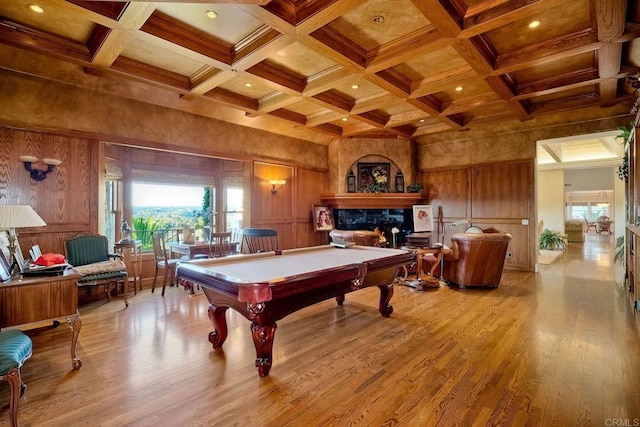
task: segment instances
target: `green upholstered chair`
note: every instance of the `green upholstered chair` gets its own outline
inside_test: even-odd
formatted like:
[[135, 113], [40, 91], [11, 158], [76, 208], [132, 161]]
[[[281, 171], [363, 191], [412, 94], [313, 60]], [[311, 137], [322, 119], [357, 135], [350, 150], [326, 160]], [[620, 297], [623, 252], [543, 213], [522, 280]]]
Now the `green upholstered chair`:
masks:
[[20, 330], [14, 329], [0, 331], [0, 380], [4, 380], [8, 382], [10, 390], [10, 425], [14, 427], [18, 426], [18, 407], [19, 399], [24, 392], [25, 386], [21, 378], [21, 368], [24, 363], [32, 354], [32, 342], [30, 338]]
[[108, 300], [110, 302], [111, 289], [116, 287], [118, 283], [123, 283], [123, 290], [125, 306], [128, 306], [127, 294], [128, 290], [128, 285], [126, 265], [121, 261], [117, 255], [109, 253], [108, 248], [108, 242], [106, 237], [101, 235], [88, 234], [85, 234], [74, 237], [65, 243], [67, 262], [73, 266], [76, 271], [82, 275], [78, 282], [78, 286], [89, 286], [104, 285]]

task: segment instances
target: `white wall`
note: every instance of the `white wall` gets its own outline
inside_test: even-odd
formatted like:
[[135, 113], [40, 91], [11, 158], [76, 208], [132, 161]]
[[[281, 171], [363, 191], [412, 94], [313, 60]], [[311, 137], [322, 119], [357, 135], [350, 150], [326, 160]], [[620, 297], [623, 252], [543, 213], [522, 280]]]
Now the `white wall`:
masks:
[[538, 221], [544, 221], [544, 228], [559, 232], [564, 234], [564, 208], [565, 204], [564, 187], [564, 170], [550, 170], [548, 171], [538, 171], [537, 182], [537, 215]]

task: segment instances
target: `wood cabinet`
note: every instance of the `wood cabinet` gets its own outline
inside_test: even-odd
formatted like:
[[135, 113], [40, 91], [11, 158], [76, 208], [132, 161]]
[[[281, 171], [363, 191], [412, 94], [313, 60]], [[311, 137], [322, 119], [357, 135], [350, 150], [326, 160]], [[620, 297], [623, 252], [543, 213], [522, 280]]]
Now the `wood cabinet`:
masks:
[[0, 328], [15, 327], [19, 326], [22, 328], [35, 323], [63, 319], [68, 322], [72, 330], [71, 339], [71, 347], [72, 369], [79, 369], [83, 363], [76, 356], [76, 346], [82, 323], [78, 311], [78, 292], [77, 281], [80, 276], [71, 270], [63, 276], [23, 278], [12, 279], [6, 282], [0, 283]]
[[628, 158], [628, 178], [625, 189], [626, 211], [625, 215], [626, 219], [625, 246], [626, 275], [628, 286], [630, 300], [636, 310], [640, 310], [640, 278], [637, 274], [640, 255], [637, 248], [640, 242], [640, 171], [638, 168], [638, 162], [640, 161], [637, 131], [640, 124], [640, 113], [635, 119], [633, 128], [628, 141], [626, 154]]

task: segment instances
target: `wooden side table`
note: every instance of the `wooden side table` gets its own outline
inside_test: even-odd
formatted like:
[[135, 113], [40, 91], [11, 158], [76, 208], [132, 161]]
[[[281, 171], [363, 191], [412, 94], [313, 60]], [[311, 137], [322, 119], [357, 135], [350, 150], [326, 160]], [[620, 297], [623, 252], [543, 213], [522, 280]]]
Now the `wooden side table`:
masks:
[[[419, 290], [423, 290], [425, 288], [437, 288], [441, 286], [441, 283], [439, 279], [434, 277], [434, 271], [440, 263], [440, 261], [443, 255], [443, 251], [442, 246], [426, 247], [419, 247], [403, 246], [402, 249], [410, 250], [416, 252], [417, 256], [416, 276], [416, 280], [409, 282], [408, 286], [413, 287]], [[425, 254], [432, 254], [435, 256], [436, 260], [430, 271], [430, 275], [423, 276], [422, 266], [423, 260], [422, 256]]]
[[[133, 286], [134, 294], [137, 294], [137, 286], [139, 283], [139, 289], [142, 290], [142, 243], [138, 240], [133, 241], [121, 241], [114, 244], [114, 252], [122, 256], [124, 262], [127, 267], [128, 278], [126, 279], [130, 282], [133, 282]], [[132, 267], [133, 275], [131, 271], [130, 266]]]
[[17, 278], [0, 283], [0, 329], [18, 326], [22, 327], [51, 320], [55, 327], [60, 323], [58, 319], [63, 318], [67, 321], [72, 330], [71, 351], [72, 369], [77, 371], [82, 365], [81, 360], [76, 357], [76, 346], [82, 324], [78, 310], [78, 292], [77, 281], [81, 276], [72, 270], [67, 270], [63, 276], [52, 276]]

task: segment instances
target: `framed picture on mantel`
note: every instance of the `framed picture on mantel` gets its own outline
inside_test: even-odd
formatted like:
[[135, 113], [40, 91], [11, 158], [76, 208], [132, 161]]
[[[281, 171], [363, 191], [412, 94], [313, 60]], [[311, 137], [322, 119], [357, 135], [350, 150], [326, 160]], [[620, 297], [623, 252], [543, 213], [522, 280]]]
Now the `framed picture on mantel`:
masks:
[[[389, 192], [390, 163], [358, 163], [358, 191], [363, 192]], [[386, 188], [386, 191], [380, 191], [380, 187]]]

